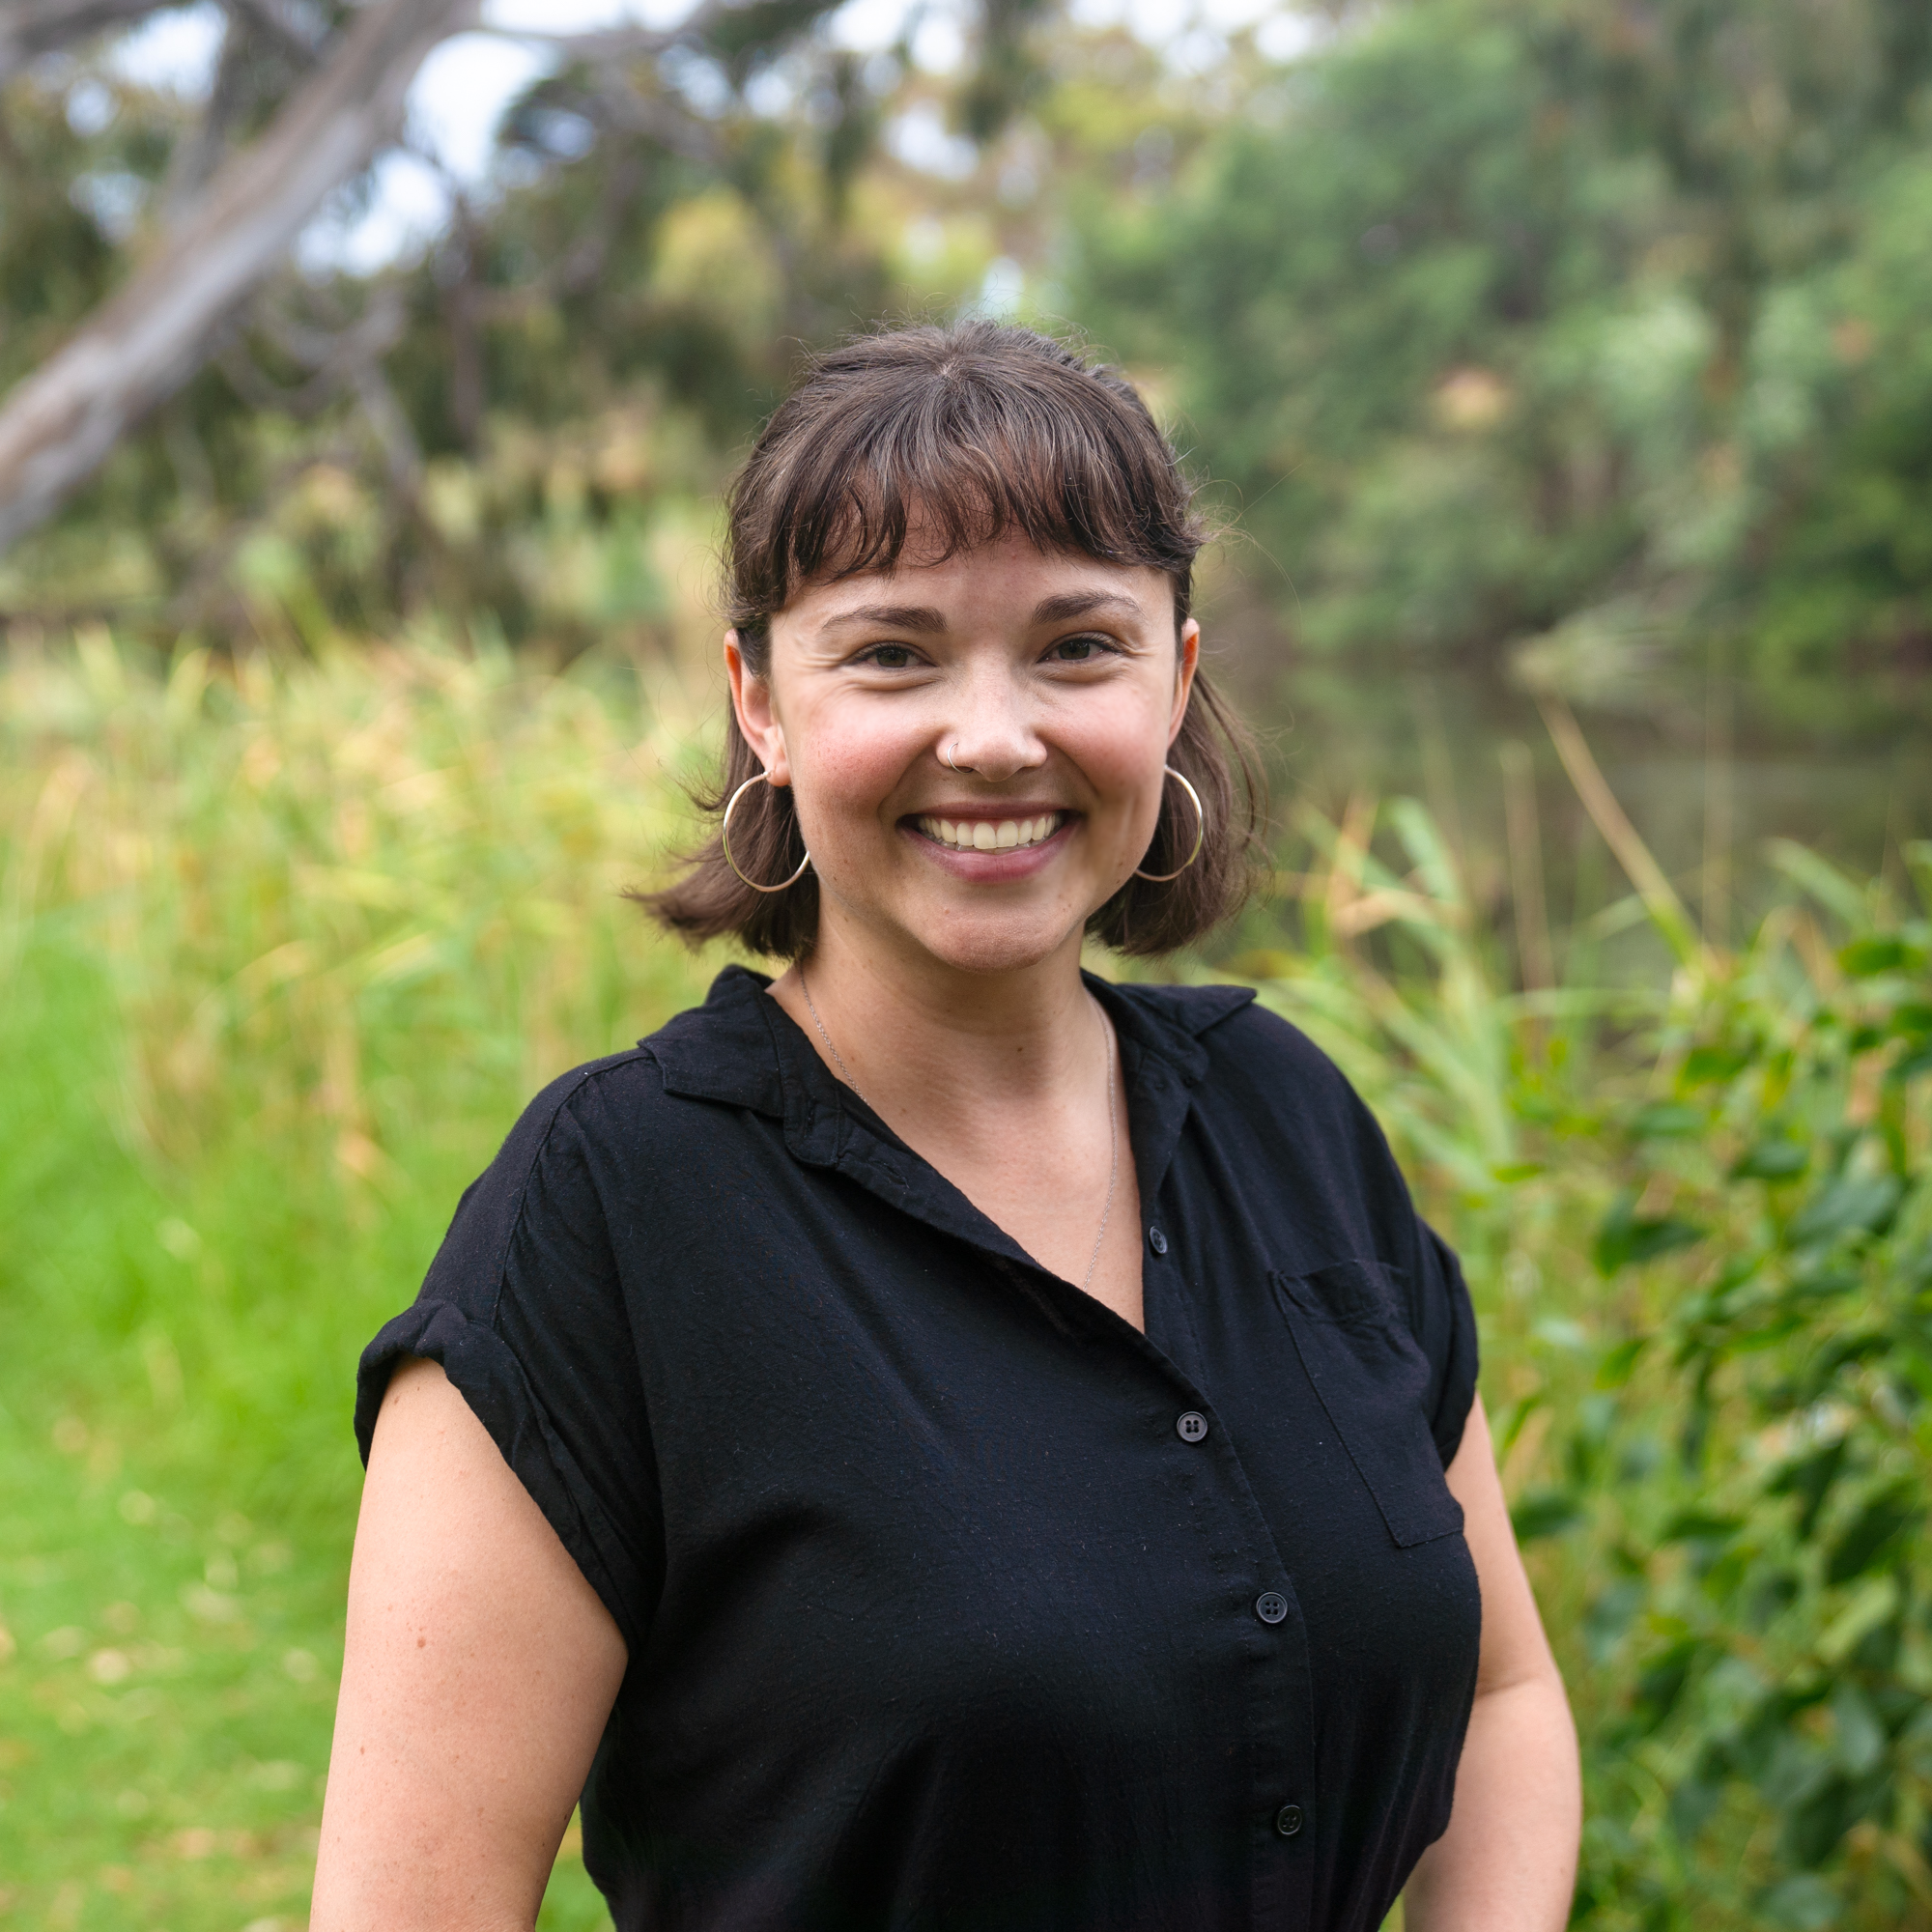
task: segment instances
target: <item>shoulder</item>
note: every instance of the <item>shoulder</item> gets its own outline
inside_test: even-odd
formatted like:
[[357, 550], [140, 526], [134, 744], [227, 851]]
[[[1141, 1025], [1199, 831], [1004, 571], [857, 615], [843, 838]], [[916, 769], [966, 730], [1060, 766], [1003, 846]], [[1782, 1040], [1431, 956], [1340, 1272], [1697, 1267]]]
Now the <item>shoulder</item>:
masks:
[[663, 1095], [661, 1072], [644, 1042], [635, 1048], [581, 1065], [552, 1080], [525, 1106], [493, 1165], [500, 1173], [528, 1170], [561, 1138], [595, 1140], [613, 1126], [641, 1122]]
[[696, 1127], [687, 1101], [698, 1098], [781, 1117], [785, 1108], [760, 977], [733, 966], [720, 976], [703, 1005], [681, 1011], [632, 1049], [583, 1064], [554, 1080], [527, 1105], [504, 1148], [512, 1157], [533, 1157], [567, 1132], [581, 1137], [589, 1149], [611, 1142], [649, 1158], [663, 1136], [685, 1137]]
[[1291, 1122], [1311, 1121], [1330, 1128], [1346, 1124], [1352, 1134], [1366, 1125], [1379, 1139], [1371, 1117], [1341, 1069], [1306, 1034], [1260, 1001], [1252, 987], [1224, 984], [1181, 986], [1124, 984], [1115, 989], [1135, 1010], [1170, 1030], [1198, 1081], [1197, 1095], [1202, 1104], [1230, 1103]]
[[1257, 1000], [1202, 1037], [1210, 1059], [1196, 1096], [1204, 1108], [1227, 1110], [1253, 1131], [1264, 1132], [1291, 1151], [1296, 1162], [1358, 1192], [1375, 1212], [1409, 1217], [1408, 1193], [1379, 1122], [1337, 1064], [1299, 1028]]
[[1353, 1233], [1335, 1230], [1343, 1259], [1374, 1231], [1377, 1253], [1408, 1246], [1414, 1216], [1408, 1191], [1380, 1125], [1335, 1062], [1301, 1030], [1261, 1002], [1249, 987], [1122, 987], [1139, 1013], [1151, 1015], [1144, 1037], [1160, 1044], [1151, 1015], [1159, 1014], [1169, 1027], [1166, 1048], [1185, 1070], [1198, 1127], [1227, 1147], [1236, 1169], [1258, 1187], [1278, 1191], [1291, 1175], [1304, 1199], [1311, 1194], [1327, 1203]]
[[457, 1299], [481, 1295], [492, 1308], [512, 1240], [533, 1217], [546, 1224], [582, 1228], [594, 1224], [600, 1206], [599, 1169], [606, 1164], [606, 1151], [622, 1144], [611, 1123], [625, 1117], [637, 1119], [657, 1085], [656, 1069], [640, 1047], [582, 1065], [553, 1080], [525, 1107], [488, 1165], [464, 1191], [424, 1290]]

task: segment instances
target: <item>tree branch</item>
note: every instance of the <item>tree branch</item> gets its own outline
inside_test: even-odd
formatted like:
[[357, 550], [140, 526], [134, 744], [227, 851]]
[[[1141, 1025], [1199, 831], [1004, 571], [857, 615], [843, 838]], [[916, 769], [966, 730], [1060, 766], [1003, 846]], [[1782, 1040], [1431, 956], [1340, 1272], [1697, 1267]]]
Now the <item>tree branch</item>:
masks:
[[133, 22], [158, 10], [160, 0], [0, 0], [0, 85], [39, 57], [63, 48], [111, 27]]
[[633, 26], [581, 30], [553, 30], [483, 26], [479, 31], [516, 42], [552, 48], [565, 65], [579, 62], [597, 68], [663, 54], [675, 46], [691, 46], [706, 43], [733, 10], [724, 0], [705, 0], [681, 21], [668, 29], [654, 29]]
[[327, 194], [367, 164], [399, 128], [408, 87], [430, 49], [473, 19], [479, 0], [372, 0], [348, 28], [326, 64], [287, 103], [259, 140], [229, 157], [195, 207], [68, 343], [0, 404], [0, 552], [45, 519], [95, 470], [121, 439], [203, 366], [216, 347], [218, 328], [274, 270]]

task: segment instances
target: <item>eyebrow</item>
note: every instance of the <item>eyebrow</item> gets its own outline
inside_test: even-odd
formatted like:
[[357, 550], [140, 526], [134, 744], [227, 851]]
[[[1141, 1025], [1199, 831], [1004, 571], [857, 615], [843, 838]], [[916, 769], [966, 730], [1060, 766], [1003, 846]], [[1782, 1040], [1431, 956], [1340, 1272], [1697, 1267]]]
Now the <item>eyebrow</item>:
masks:
[[1141, 609], [1136, 599], [1117, 593], [1098, 591], [1070, 591], [1044, 599], [1035, 609], [1032, 619], [1035, 624], [1054, 623], [1090, 614], [1097, 611], [1112, 609], [1138, 614]]
[[930, 635], [942, 634], [948, 627], [943, 612], [929, 607], [881, 605], [865, 607], [840, 612], [825, 620], [820, 627], [820, 634], [848, 626], [877, 626]]

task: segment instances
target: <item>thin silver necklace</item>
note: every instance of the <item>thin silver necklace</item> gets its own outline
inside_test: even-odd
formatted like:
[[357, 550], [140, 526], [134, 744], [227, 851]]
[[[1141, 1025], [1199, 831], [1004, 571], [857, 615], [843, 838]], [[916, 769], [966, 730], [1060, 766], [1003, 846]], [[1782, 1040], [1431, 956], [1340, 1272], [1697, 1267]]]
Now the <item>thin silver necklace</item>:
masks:
[[[1089, 1291], [1106, 1234], [1117, 1188], [1119, 1166], [1119, 1144], [1114, 1046], [1106, 1018], [1096, 1000], [1094, 1004], [1102, 1028], [1107, 1068], [1107, 1108], [1110, 1131], [1110, 1175], [1102, 1214], [1081, 1286], [1083, 1292]], [[870, 1108], [872, 1104], [857, 1084], [818, 1012], [801, 960], [796, 969], [809, 1012], [844, 1084]]]

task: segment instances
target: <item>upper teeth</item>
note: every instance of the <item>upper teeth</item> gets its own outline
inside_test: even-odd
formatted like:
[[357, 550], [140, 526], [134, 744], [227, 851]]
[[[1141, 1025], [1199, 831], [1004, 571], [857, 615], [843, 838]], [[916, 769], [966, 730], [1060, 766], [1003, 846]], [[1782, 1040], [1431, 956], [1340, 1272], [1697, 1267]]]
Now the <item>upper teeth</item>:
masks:
[[1026, 846], [1047, 839], [1058, 828], [1063, 814], [1054, 812], [1037, 817], [998, 821], [952, 821], [938, 816], [922, 816], [918, 821], [921, 831], [940, 843], [959, 849], [997, 850]]

